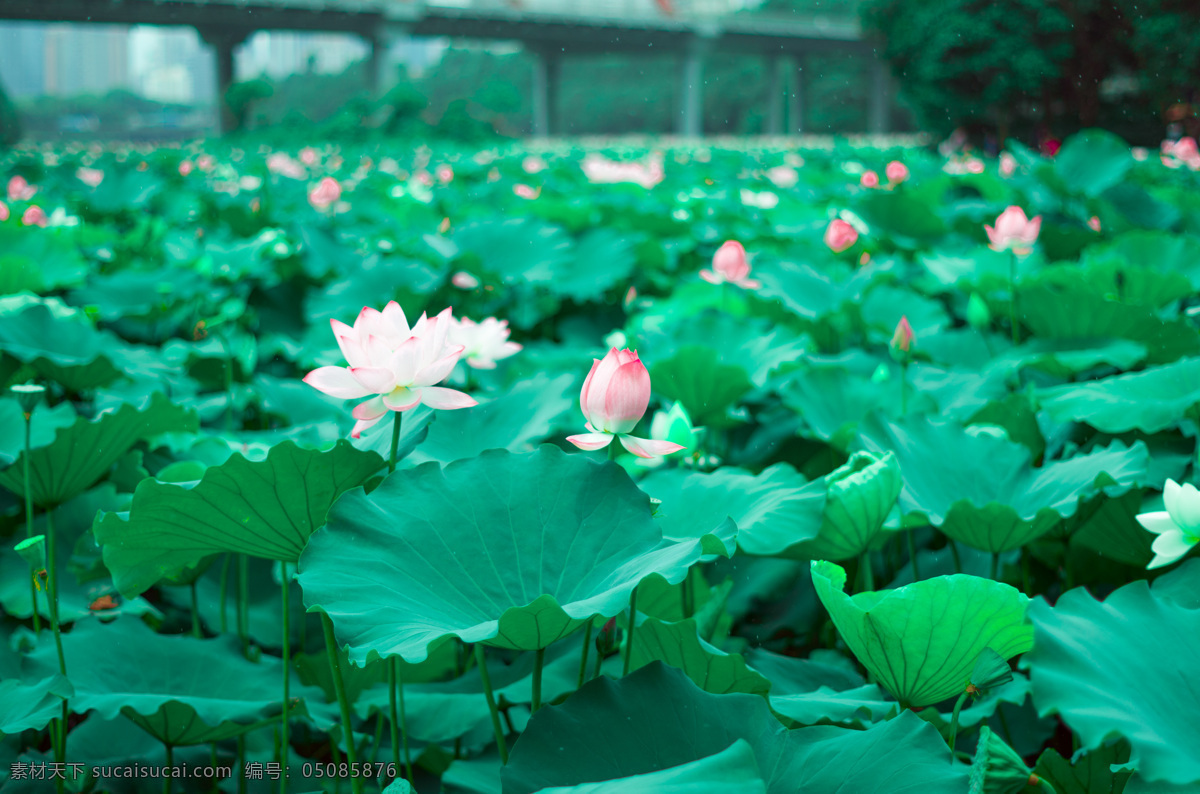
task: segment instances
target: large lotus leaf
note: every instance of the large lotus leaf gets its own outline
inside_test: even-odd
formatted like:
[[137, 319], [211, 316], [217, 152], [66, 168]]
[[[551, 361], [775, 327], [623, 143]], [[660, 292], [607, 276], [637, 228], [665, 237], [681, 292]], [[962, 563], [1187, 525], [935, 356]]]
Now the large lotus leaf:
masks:
[[[783, 403], [800, 414], [812, 435], [839, 448], [844, 448], [860, 422], [870, 414], [877, 411], [898, 416], [901, 407], [900, 382], [896, 376], [879, 383], [841, 367], [819, 366], [809, 368], [793, 374], [779, 392]], [[909, 391], [910, 409], [914, 407], [920, 393]]]
[[[34, 502], [43, 507], [59, 505], [90, 487], [137, 442], [160, 434], [172, 432], [195, 432], [199, 426], [195, 414], [175, 405], [163, 394], [156, 392], [142, 411], [129, 403], [103, 413], [92, 421], [80, 416], [72, 425], [57, 430], [53, 443], [32, 450], [30, 457], [30, 483]], [[12, 465], [0, 472], [0, 484], [19, 496], [24, 494], [24, 452]]]
[[677, 583], [704, 554], [732, 553], [733, 533], [695, 535], [680, 540], [664, 539], [651, 517], [649, 502], [620, 467], [545, 445], [528, 455], [495, 450], [441, 467], [432, 462], [389, 476], [370, 495], [358, 490], [341, 497], [330, 512], [328, 526], [314, 534], [298, 563], [307, 607], [328, 612], [354, 663], [396, 654], [413, 663], [425, 659], [430, 644], [454, 634], [465, 642], [528, 650], [546, 647], [596, 615], [614, 616], [627, 607], [632, 590], [646, 577], [656, 574]]
[[640, 486], [650, 496], [662, 501], [657, 517], [665, 537], [688, 538], [715, 531], [729, 517], [738, 526], [738, 546], [745, 553], [766, 556], [782, 555], [804, 541], [815, 537], [821, 525], [825, 499], [824, 481], [808, 482], [787, 463], [779, 463], [756, 475], [734, 467], [723, 467], [711, 473], [694, 472], [679, 468], [658, 470], [643, 479]]
[[6, 354], [33, 366], [42, 374], [75, 391], [106, 385], [121, 375], [110, 354], [124, 346], [112, 333], [97, 330], [83, 312], [74, 309], [53, 298], [41, 299], [25, 294], [0, 298], [0, 349]]
[[497, 277], [505, 284], [524, 283], [551, 285], [560, 270], [568, 266], [572, 257], [572, 240], [562, 229], [530, 216], [505, 219], [475, 221], [461, 226], [454, 232], [452, 240], [462, 252], [472, 254], [479, 259], [479, 270]]
[[718, 694], [737, 692], [765, 695], [770, 688], [770, 682], [758, 672], [748, 668], [741, 654], [727, 654], [705, 641], [699, 634], [697, 621], [692, 619], [671, 623], [648, 617], [637, 624], [631, 668], [639, 668], [655, 661], [660, 661], [685, 672], [692, 681], [707, 692]]
[[[1200, 690], [1190, 684], [1200, 652], [1200, 612], [1154, 593], [1143, 579], [1120, 588], [1100, 603], [1082, 587], [1065, 593], [1053, 607], [1040, 598], [1028, 608], [1035, 635], [1033, 651], [1022, 659], [1022, 668], [1029, 670], [1039, 715], [1058, 714], [1079, 737], [1084, 749], [1095, 749], [1117, 734], [1127, 739], [1132, 747], [1131, 762], [1143, 780], [1193, 785], [1200, 780], [1200, 756], [1193, 750], [1200, 738], [1196, 717], [1200, 712]], [[1192, 588], [1200, 586], [1193, 568]]]
[[992, 368], [1005, 372], [1011, 369], [1034, 367], [1056, 377], [1066, 378], [1104, 364], [1124, 369], [1135, 366], [1147, 357], [1148, 351], [1146, 345], [1126, 339], [1103, 338], [1099, 339], [1085, 338], [1046, 339], [1034, 337], [992, 359]]
[[770, 696], [771, 708], [796, 725], [838, 724], [850, 727], [861, 727], [883, 719], [889, 714], [897, 710], [897, 703], [887, 698], [882, 690], [872, 683], [851, 689], [838, 691], [824, 685], [810, 692]]
[[554, 278], [547, 286], [556, 293], [579, 302], [601, 298], [606, 290], [625, 283], [637, 262], [635, 247], [636, 238], [608, 227], [595, 227], [579, 238], [575, 245], [573, 259], [556, 266]]
[[120, 592], [128, 597], [145, 591], [163, 578], [190, 567], [209, 554], [232, 552], [290, 562], [297, 561], [310, 535], [322, 523], [330, 506], [344, 492], [361, 484], [384, 465], [379, 455], [355, 449], [343, 440], [330, 451], [303, 450], [290, 441], [273, 446], [264, 461], [251, 462], [238, 453], [219, 466], [209, 467], [199, 482], [179, 485], [148, 479], [137, 485], [128, 519], [116, 513], [100, 514], [94, 527], [97, 542], [103, 546], [103, 558]]
[[824, 478], [827, 492], [823, 520], [817, 537], [799, 547], [798, 555], [811, 559], [826, 559], [838, 561], [854, 558], [868, 549], [881, 530], [901, 491], [902, 483], [900, 468], [893, 453], [888, 453], [878, 458], [869, 453], [859, 452], [853, 454], [848, 462]]
[[905, 248], [921, 248], [924, 244], [943, 236], [946, 231], [945, 224], [931, 208], [928, 202], [903, 192], [867, 191], [863, 200], [855, 204], [855, 211], [871, 228], [871, 232], [886, 238]]
[[70, 293], [68, 297], [73, 305], [90, 307], [102, 321], [114, 321], [125, 317], [149, 315], [183, 301], [193, 301], [198, 298], [214, 305], [224, 300], [228, 295], [227, 289], [211, 283], [195, 270], [189, 269], [159, 267], [151, 270], [123, 270], [111, 273], [93, 274], [86, 285]]
[[1096, 259], [1102, 261], [1111, 257], [1122, 259], [1138, 267], [1169, 275], [1180, 275], [1186, 278], [1193, 288], [1200, 288], [1200, 239], [1192, 235], [1177, 234], [1160, 231], [1133, 231], [1120, 235], [1106, 246], [1097, 248], [1094, 255], [1089, 248], [1087, 260]]
[[1131, 771], [1113, 771], [1112, 767], [1127, 764], [1131, 752], [1126, 742], [1114, 742], [1081, 754], [1069, 761], [1053, 749], [1046, 750], [1038, 760], [1033, 772], [1053, 786], [1055, 794], [1121, 794], [1130, 775]]
[[1140, 489], [1135, 489], [1119, 497], [1106, 500], [1070, 536], [1070, 546], [1080, 546], [1091, 550], [1106, 558], [1144, 569], [1153, 559], [1152, 543], [1156, 537], [1144, 529], [1136, 519], [1136, 515], [1142, 512], [1142, 493]]
[[1103, 432], [1116, 434], [1136, 430], [1150, 434], [1178, 426], [1180, 421], [1189, 417], [1195, 420], [1200, 402], [1200, 358], [1188, 358], [1142, 371], [1116, 375], [1095, 381], [1068, 384], [1041, 390], [1038, 399], [1043, 409], [1056, 421], [1082, 421]]
[[771, 681], [773, 695], [790, 694], [799, 694], [816, 691], [825, 685], [837, 691], [853, 690], [866, 683], [853, 661], [837, 651], [816, 649], [806, 658], [796, 658], [770, 652], [762, 648], [751, 648], [747, 654], [747, 662]]
[[1200, 610], [1200, 587], [1196, 587], [1196, 582], [1200, 580], [1200, 559], [1192, 558], [1155, 580], [1152, 589], [1155, 595], [1160, 598], [1169, 599], [1188, 609]]
[[726, 415], [753, 386], [745, 368], [739, 365], [721, 363], [718, 351], [702, 346], [688, 346], [682, 348], [671, 358], [654, 362], [650, 368], [651, 379], [660, 395], [669, 401], [678, 401], [682, 403], [697, 426], [723, 428], [734, 424]]
[[1036, 336], [1051, 339], [1099, 340], [1124, 339], [1140, 343], [1148, 349], [1147, 359], [1150, 364], [1168, 363], [1182, 357], [1200, 354], [1200, 335], [1183, 319], [1163, 320], [1152, 307], [1138, 306], [1107, 299], [1093, 290], [1083, 288], [1053, 289], [1047, 285], [1020, 290], [1019, 305], [1022, 323], [1032, 329]]
[[840, 283], [806, 264], [796, 264], [789, 262], [779, 262], [755, 271], [755, 276], [764, 283], [758, 294], [767, 299], [777, 299], [789, 310], [805, 320], [815, 321], [840, 310], [844, 304], [860, 299], [870, 280], [865, 271], [859, 271], [845, 281]]
[[[215, 741], [241, 734], [280, 714], [281, 664], [269, 656], [255, 663], [244, 659], [236, 636], [226, 635], [208, 640], [156, 634], [139, 620], [123, 618], [108, 624], [93, 620], [80, 622], [61, 638], [69, 677], [75, 689], [68, 706], [77, 715], [95, 710], [102, 719], [114, 719], [121, 713], [167, 744], [184, 745]], [[45, 675], [59, 668], [54, 643], [45, 638], [21, 663], [25, 675]]]
[[726, 750], [712, 756], [661, 771], [597, 783], [586, 783], [574, 786], [543, 788], [539, 794], [765, 794], [768, 789], [760, 774], [752, 747], [744, 739], [739, 739]]
[[[25, 439], [25, 423], [22, 410], [15, 399], [2, 398], [0, 402], [0, 465], [7, 466], [16, 461], [24, 449]], [[30, 448], [45, 447], [53, 442], [57, 429], [71, 425], [76, 420], [76, 414], [70, 402], [63, 402], [51, 408], [43, 404], [35, 409], [36, 420], [32, 422], [30, 429]]]
[[74, 695], [74, 690], [69, 680], [59, 674], [52, 674], [36, 682], [27, 683], [15, 678], [0, 682], [0, 735], [18, 734], [27, 729], [42, 730], [51, 720], [61, 716], [62, 701]]
[[817, 592], [842, 636], [861, 663], [874, 674], [879, 683], [904, 704], [913, 707], [931, 705], [963, 692], [980, 653], [989, 647], [1006, 660], [1028, 650], [1033, 640], [1033, 630], [1023, 623], [1028, 598], [1009, 585], [968, 575], [940, 576], [888, 591], [866, 592], [851, 596], [844, 592], [846, 571], [831, 562], [812, 562], [812, 579]]
[[74, 286], [83, 282], [88, 272], [87, 264], [79, 254], [77, 246], [67, 238], [69, 231], [24, 227], [10, 223], [0, 227], [0, 294], [10, 294], [25, 291], [37, 294], [46, 294], [62, 287]]
[[549, 787], [606, 781], [668, 769], [714, 755], [740, 739], [750, 744], [769, 793], [802, 791], [806, 794], [918, 794], [961, 794], [967, 780], [963, 769], [946, 763], [946, 747], [933, 728], [909, 712], [864, 732], [824, 726], [788, 732], [771, 714], [764, 698], [746, 694], [712, 695], [699, 690], [683, 673], [656, 663], [619, 680], [595, 679], [561, 705], [545, 707], [533, 716], [512, 751], [509, 764], [501, 771], [504, 794], [529, 794]]
[[[948, 531], [959, 528], [974, 540], [1012, 541], [1013, 522], [1049, 522], [1074, 515], [1082, 499], [1094, 497], [1105, 486], [1119, 485], [1126, 488], [1145, 479], [1149, 453], [1143, 441], [1128, 447], [1118, 441], [1090, 453], [1032, 468], [1028, 448], [997, 436], [971, 432], [955, 424], [921, 416], [895, 423], [875, 414], [861, 426], [859, 440], [867, 450], [880, 454], [890, 449], [896, 453], [905, 482], [899, 501], [904, 511], [924, 513], [935, 527], [948, 524], [956, 507], [959, 513]], [[994, 505], [1009, 508], [1009, 512], [992, 510], [985, 518], [995, 528], [976, 532], [962, 525], [980, 517], [980, 512]]]
[[1134, 164], [1129, 145], [1112, 133], [1098, 129], [1087, 129], [1073, 135], [1066, 140], [1054, 160], [1054, 172], [1070, 190], [1081, 192], [1090, 197], [1094, 197], [1121, 181], [1125, 174]]

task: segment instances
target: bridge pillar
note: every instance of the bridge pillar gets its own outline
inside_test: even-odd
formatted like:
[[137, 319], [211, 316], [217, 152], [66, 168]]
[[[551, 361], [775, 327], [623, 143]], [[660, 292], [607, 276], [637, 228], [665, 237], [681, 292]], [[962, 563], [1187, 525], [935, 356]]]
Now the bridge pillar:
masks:
[[678, 121], [677, 134], [686, 137], [699, 137], [703, 135], [703, 59], [709, 47], [709, 40], [699, 36], [695, 36], [687, 41], [680, 64], [680, 115]]
[[534, 58], [532, 85], [532, 108], [533, 136], [538, 137], [547, 137], [556, 132], [556, 110], [561, 79], [562, 56], [561, 51], [551, 50], [530, 50]]
[[884, 134], [890, 131], [889, 117], [890, 111], [891, 78], [887, 65], [877, 52], [870, 62], [870, 83], [868, 105], [868, 131], [873, 134]]
[[768, 78], [767, 105], [766, 121], [763, 132], [768, 135], [778, 136], [785, 134], [785, 116], [788, 109], [785, 104], [787, 85], [786, 71], [789, 65], [786, 58], [777, 53], [768, 56], [767, 60]]
[[384, 95], [392, 89], [399, 81], [399, 65], [394, 54], [395, 45], [401, 40], [410, 36], [410, 31], [407, 26], [385, 23], [361, 34], [369, 46], [366, 67], [366, 78], [371, 92], [376, 97]]
[[198, 27], [197, 29], [202, 39], [212, 47], [215, 55], [217, 101], [219, 116], [219, 132], [224, 133], [230, 132], [236, 125], [234, 114], [227, 101], [227, 92], [234, 81], [235, 69], [234, 48], [242, 43], [252, 31], [239, 29]]

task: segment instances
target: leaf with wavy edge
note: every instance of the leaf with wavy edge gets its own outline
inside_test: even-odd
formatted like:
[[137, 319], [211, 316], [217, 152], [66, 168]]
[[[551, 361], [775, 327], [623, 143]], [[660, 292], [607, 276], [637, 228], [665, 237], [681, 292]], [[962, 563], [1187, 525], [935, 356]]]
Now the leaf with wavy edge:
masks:
[[588, 783], [567, 787], [544, 788], [539, 794], [766, 794], [767, 788], [760, 774], [752, 747], [743, 739], [739, 739], [726, 750], [696, 761], [651, 773], [595, 783]]
[[344, 492], [358, 486], [384, 465], [376, 453], [356, 450], [344, 439], [328, 451], [304, 450], [289, 440], [273, 446], [264, 460], [252, 462], [237, 453], [221, 465], [208, 468], [199, 482], [179, 485], [148, 479], [138, 484], [127, 519], [116, 513], [101, 513], [93, 526], [97, 542], [103, 546], [103, 558], [119, 591], [127, 597], [140, 594], [164, 577], [196, 564], [204, 555], [231, 552], [295, 563], [312, 532], [322, 524], [331, 504]]
[[15, 678], [0, 682], [0, 736], [18, 734], [27, 729], [40, 730], [53, 719], [61, 715], [62, 701], [74, 695], [74, 690], [69, 680], [60, 674], [51, 674], [36, 682], [27, 683]]
[[682, 539], [664, 538], [651, 517], [649, 501], [620, 467], [545, 445], [533, 453], [517, 454], [497, 449], [443, 467], [431, 462], [388, 476], [370, 495], [354, 490], [333, 506], [327, 526], [313, 535], [299, 561], [299, 578], [309, 610], [324, 610], [333, 620], [339, 639], [356, 663], [398, 654], [411, 663], [423, 661], [431, 644], [454, 635], [469, 643], [528, 650], [546, 647], [598, 615], [615, 616], [627, 608], [632, 590], [645, 578], [657, 574], [672, 583], [681, 581], [690, 566], [708, 554], [732, 554], [733, 530]]
[[852, 596], [845, 593], [846, 572], [833, 562], [812, 562], [812, 579], [817, 592], [842, 636], [861, 663], [876, 676], [878, 682], [904, 704], [913, 707], [931, 705], [963, 692], [980, 653], [989, 647], [1006, 660], [1031, 648], [1033, 629], [1023, 623], [1027, 597], [1009, 585], [968, 575], [940, 576], [888, 591], [866, 592]]
[[[1194, 751], [1200, 739], [1197, 717], [1200, 712], [1200, 690], [1195, 683], [1195, 660], [1200, 657], [1200, 611], [1152, 591], [1144, 579], [1118, 589], [1100, 603], [1082, 587], [1066, 592], [1053, 607], [1039, 597], [1028, 607], [1035, 637], [1034, 649], [1022, 659], [1021, 668], [1029, 671], [1039, 716], [1057, 714], [1078, 734], [1084, 749], [1098, 748], [1115, 735], [1126, 737], [1132, 748], [1131, 763], [1143, 780], [1185, 784], [1200, 782], [1200, 756]], [[1191, 588], [1200, 587], [1200, 568], [1191, 568]]]
[[44, 375], [72, 390], [93, 388], [110, 383], [122, 374], [110, 355], [114, 349], [124, 349], [121, 340], [110, 332], [97, 330], [83, 312], [68, 306], [56, 298], [41, 298], [27, 294], [0, 297], [0, 349], [5, 354], [31, 365]]
[[636, 669], [656, 661], [661, 661], [684, 672], [696, 685], [713, 694], [736, 692], [765, 695], [771, 687], [771, 682], [759, 673], [749, 668], [741, 655], [725, 653], [699, 637], [697, 620], [689, 619], [673, 623], [647, 617], [638, 623], [631, 668]]
[[1134, 429], [1150, 434], [1176, 427], [1186, 418], [1198, 419], [1197, 408], [1200, 404], [1200, 358], [1185, 358], [1170, 364], [1087, 382], [1068, 384], [1038, 391], [1038, 400], [1042, 408], [1056, 421], [1082, 421], [1105, 433], [1124, 433]]
[[[43, 507], [57, 506], [88, 489], [104, 475], [112, 465], [139, 441], [167, 432], [195, 432], [198, 428], [198, 419], [194, 413], [173, 404], [170, 398], [156, 391], [146, 408], [139, 410], [135, 405], [125, 404], [114, 411], [106, 412], [92, 420], [80, 416], [69, 426], [58, 429], [51, 444], [30, 450], [30, 481], [34, 502]], [[19, 496], [24, 495], [24, 451], [12, 465], [0, 472], [0, 484]]]

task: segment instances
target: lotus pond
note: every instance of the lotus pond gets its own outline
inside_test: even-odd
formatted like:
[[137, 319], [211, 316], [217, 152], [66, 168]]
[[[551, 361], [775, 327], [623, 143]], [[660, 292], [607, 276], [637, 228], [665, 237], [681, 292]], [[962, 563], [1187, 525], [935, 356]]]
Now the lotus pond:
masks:
[[905, 148], [779, 148], [755, 143], [529, 146], [494, 149], [208, 146], [18, 150], [0, 161], [0, 496], [0, 776], [3, 792], [614, 792], [868, 794], [1140, 794], [1200, 791], [1200, 560], [1200, 494], [1194, 486], [1200, 416], [1200, 156], [1186, 142], [1148, 153], [1096, 129], [1070, 138], [1052, 160], [1012, 143], [999, 160]]

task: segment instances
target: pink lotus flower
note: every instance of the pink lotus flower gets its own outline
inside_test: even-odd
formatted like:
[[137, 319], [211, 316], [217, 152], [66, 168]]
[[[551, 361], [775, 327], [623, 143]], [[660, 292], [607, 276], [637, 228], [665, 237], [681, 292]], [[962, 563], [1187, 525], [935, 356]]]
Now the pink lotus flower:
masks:
[[269, 171], [279, 175], [294, 179], [303, 179], [307, 176], [307, 171], [301, 163], [291, 158], [287, 153], [281, 152], [277, 152], [272, 154], [268, 157], [266, 162]]
[[299, 156], [301, 163], [307, 166], [312, 166], [317, 162], [318, 156], [316, 150], [310, 147], [305, 147], [300, 151]]
[[543, 159], [535, 155], [528, 155], [522, 161], [522, 169], [528, 174], [534, 174], [546, 169], [547, 165]]
[[474, 289], [480, 286], [480, 280], [470, 273], [465, 271], [459, 271], [454, 273], [451, 279], [451, 283], [456, 287], [466, 290]]
[[0, 222], [7, 221], [10, 216], [9, 208], [2, 202], [0, 202]]
[[893, 184], [898, 184], [906, 181], [909, 177], [909, 170], [905, 164], [899, 161], [893, 161], [888, 163], [885, 170], [885, 174], [889, 182]]
[[43, 228], [47, 226], [48, 220], [47, 216], [43, 210], [36, 205], [30, 205], [24, 212], [22, 216], [22, 223], [26, 226], [37, 226]]
[[777, 187], [786, 189], [795, 186], [799, 180], [799, 175], [795, 169], [786, 165], [783, 165], [770, 168], [766, 172], [767, 178]]
[[895, 329], [893, 337], [890, 343], [890, 347], [894, 352], [907, 354], [910, 350], [912, 344], [915, 339], [915, 335], [908, 321], [906, 316], [902, 316]]
[[79, 167], [76, 172], [76, 176], [80, 181], [89, 186], [95, 188], [101, 184], [105, 175], [102, 170], [83, 167]]
[[700, 277], [711, 284], [720, 284], [726, 282], [732, 283], [744, 289], [757, 289], [761, 286], [761, 282], [748, 278], [750, 271], [750, 267], [744, 247], [739, 242], [731, 240], [725, 242], [713, 256], [713, 270], [704, 269], [700, 271]]
[[1087, 222], [1088, 227], [1095, 232], [1101, 232], [1101, 222], [1098, 216], [1092, 216]]
[[492, 317], [477, 323], [465, 316], [454, 321], [449, 330], [448, 339], [450, 345], [457, 345], [463, 348], [462, 354], [468, 366], [478, 369], [495, 369], [496, 361], [510, 357], [522, 349], [522, 345], [508, 340], [510, 333], [507, 322]]
[[528, 185], [519, 183], [512, 186], [514, 194], [523, 199], [530, 200], [536, 199], [540, 194], [540, 188], [536, 189], [536, 190]]
[[1016, 158], [1011, 154], [1007, 152], [1001, 152], [999, 160], [999, 172], [1002, 177], [1006, 178], [1010, 177], [1016, 172], [1018, 165]]
[[10, 202], [27, 201], [33, 197], [37, 192], [37, 187], [29, 184], [25, 178], [19, 175], [15, 175], [9, 181], [7, 187], [7, 194]]
[[1029, 253], [1037, 239], [1040, 231], [1041, 215], [1029, 220], [1021, 207], [1013, 205], [1008, 207], [997, 219], [994, 227], [985, 225], [985, 230], [990, 241], [990, 248], [998, 251], [1011, 250], [1019, 254]]
[[449, 184], [454, 178], [454, 172], [452, 167], [448, 165], [439, 165], [436, 170], [437, 180], [443, 184]]
[[352, 399], [376, 395], [354, 407], [352, 414], [357, 421], [350, 435], [358, 439], [362, 431], [372, 427], [390, 411], [403, 412], [423, 403], [434, 409], [452, 410], [475, 406], [477, 402], [465, 393], [435, 385], [449, 376], [464, 349], [460, 346], [448, 344], [447, 338], [453, 319], [450, 307], [431, 319], [424, 314], [411, 328], [399, 304], [391, 300], [382, 312], [365, 306], [352, 327], [333, 319], [331, 325], [340, 348], [348, 363], [349, 367], [325, 366], [308, 373], [303, 380], [318, 390], [337, 398]]
[[858, 232], [852, 225], [843, 220], [835, 218], [826, 229], [824, 240], [828, 247], [836, 253], [840, 253], [850, 248], [857, 242]]
[[213, 169], [217, 163], [213, 156], [206, 154], [201, 154], [196, 160], [196, 165], [202, 171], [207, 172]]
[[193, 171], [194, 167], [193, 163], [189, 160], [184, 160], [179, 163], [178, 168], [178, 172], [181, 176], [186, 177]]
[[879, 178], [876, 172], [869, 170], [864, 172], [860, 178], [860, 185], [865, 188], [876, 188], [879, 184]]
[[342, 191], [339, 183], [331, 177], [325, 177], [319, 183], [309, 194], [309, 202], [316, 209], [323, 210], [340, 200]]
[[582, 388], [580, 402], [589, 433], [570, 436], [566, 439], [580, 449], [595, 450], [607, 447], [615, 436], [629, 452], [643, 458], [667, 455], [685, 447], [666, 441], [637, 438], [628, 434], [635, 428], [647, 409], [651, 393], [650, 375], [634, 351], [611, 348], [602, 360], [595, 360]]
[[586, 156], [581, 163], [581, 167], [590, 182], [597, 184], [634, 183], [648, 189], [662, 181], [664, 173], [661, 157], [652, 158], [649, 164], [630, 162], [618, 162], [609, 160], [598, 154], [594, 153]]

